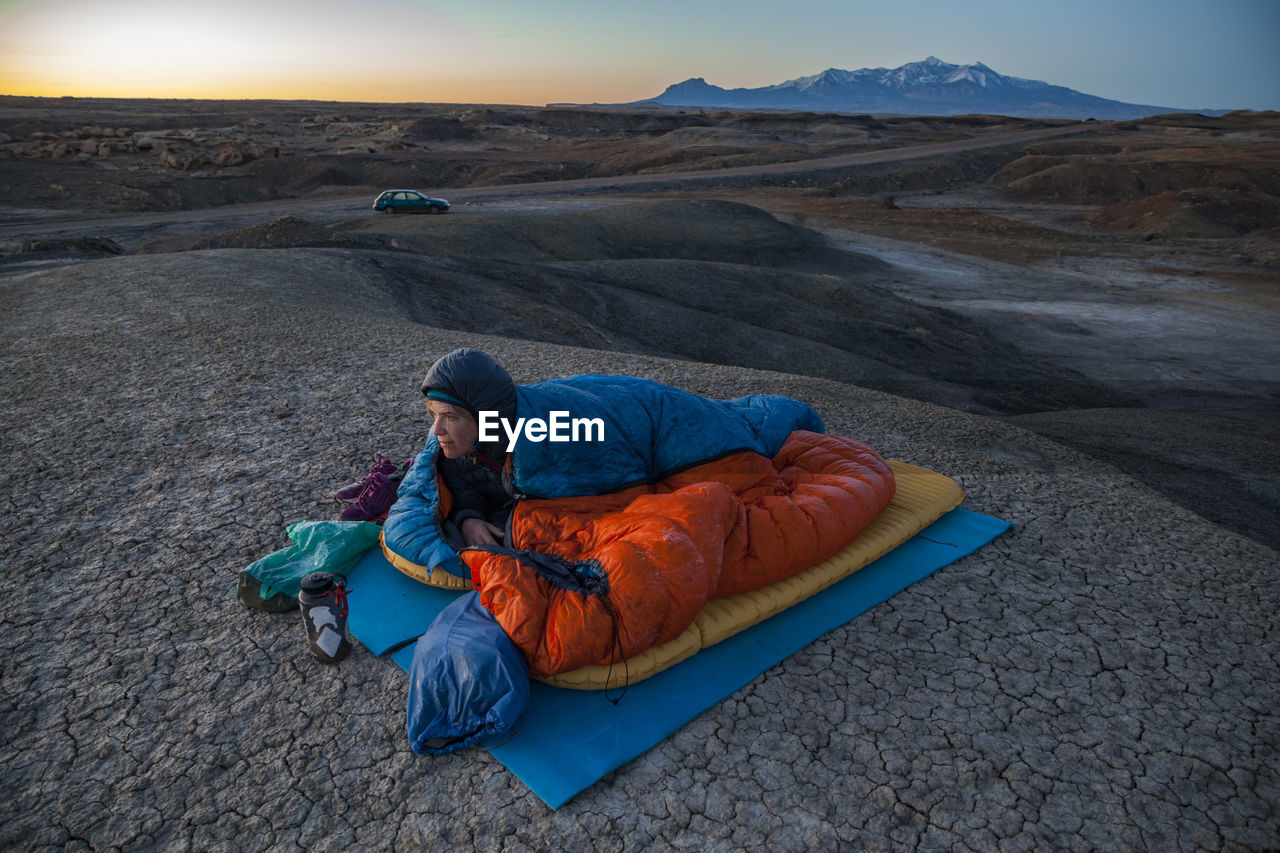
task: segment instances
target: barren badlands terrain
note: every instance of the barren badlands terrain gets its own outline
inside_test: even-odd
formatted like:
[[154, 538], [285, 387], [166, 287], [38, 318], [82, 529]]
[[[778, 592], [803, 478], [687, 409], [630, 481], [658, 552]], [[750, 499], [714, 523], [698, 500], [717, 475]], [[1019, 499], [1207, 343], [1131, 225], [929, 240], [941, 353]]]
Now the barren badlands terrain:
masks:
[[[1174, 115], [1124, 123], [757, 113], [315, 103], [52, 100], [0, 97], [0, 304], [8, 528], [0, 555], [5, 566], [0, 840], [9, 847], [170, 848], [377, 847], [802, 849], [910, 845], [964, 849], [1263, 849], [1277, 838], [1277, 565], [1280, 451], [1280, 118], [1274, 114]], [[634, 373], [721, 398], [769, 390], [812, 401], [832, 428], [960, 480], [970, 508], [1014, 521], [1017, 530], [815, 643], [557, 812], [550, 812], [484, 752], [419, 760], [403, 741], [404, 678], [367, 654], [318, 673], [290, 619], [244, 612], [229, 594], [236, 570], [282, 544], [285, 524], [332, 514], [327, 493], [367, 467], [374, 451], [408, 455], [425, 437], [415, 383], [436, 356], [466, 342], [491, 350], [524, 382], [589, 371]], [[451, 200], [447, 216], [387, 216], [369, 210], [377, 191], [402, 185]]]
[[[1172, 115], [1125, 123], [731, 112], [248, 102], [50, 100], [0, 98], [0, 177], [9, 194], [0, 210], [1, 272], [126, 254], [172, 254], [189, 265], [221, 264], [217, 249], [306, 250], [376, 268], [416, 321], [444, 328], [833, 378], [1004, 418], [1113, 463], [1219, 523], [1280, 546], [1277, 432], [1277, 282], [1280, 276], [1280, 118], [1274, 114]], [[451, 197], [455, 209], [445, 218], [377, 217], [367, 207], [379, 190], [400, 185]]]

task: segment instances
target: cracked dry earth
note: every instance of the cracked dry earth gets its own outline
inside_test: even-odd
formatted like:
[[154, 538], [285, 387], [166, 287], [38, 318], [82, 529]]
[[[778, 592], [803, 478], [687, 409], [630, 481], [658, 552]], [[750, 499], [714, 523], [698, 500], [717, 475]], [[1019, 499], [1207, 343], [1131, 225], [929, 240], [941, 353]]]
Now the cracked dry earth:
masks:
[[[407, 321], [390, 295], [333, 250], [222, 251], [173, 256], [131, 256], [1, 278], [5, 494], [0, 781], [0, 847], [18, 848], [214, 850], [311, 849], [888, 849], [1259, 849], [1280, 839], [1277, 692], [1277, 553], [1181, 509], [1113, 469], [1008, 425], [831, 381], [449, 333]], [[331, 669], [309, 658], [298, 617], [244, 611], [232, 596], [236, 571], [284, 543], [287, 523], [330, 516], [329, 491], [366, 470], [375, 451], [406, 456], [426, 439], [417, 382], [435, 357], [462, 343], [488, 348], [523, 382], [584, 372], [633, 373], [721, 397], [772, 390], [813, 402], [832, 429], [866, 439], [887, 455], [936, 468], [961, 481], [969, 508], [1013, 521], [1018, 528], [813, 643], [553, 813], [485, 751], [422, 758], [409, 752], [404, 731], [405, 675], [361, 649]]]

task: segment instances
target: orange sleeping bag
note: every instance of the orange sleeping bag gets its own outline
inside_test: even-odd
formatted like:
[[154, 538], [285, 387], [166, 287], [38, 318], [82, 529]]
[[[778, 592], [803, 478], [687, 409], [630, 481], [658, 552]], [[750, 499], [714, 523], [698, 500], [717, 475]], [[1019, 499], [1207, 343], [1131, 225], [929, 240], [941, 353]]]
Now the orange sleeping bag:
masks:
[[513, 517], [513, 541], [518, 550], [539, 552], [555, 564], [552, 571], [516, 550], [476, 548], [461, 551], [481, 600], [528, 659], [533, 676], [548, 676], [590, 665], [614, 664], [676, 637], [689, 626], [709, 599], [745, 592], [787, 578], [840, 552], [894, 498], [894, 478], [886, 462], [862, 442], [834, 435], [795, 430], [772, 459], [753, 453], [739, 453], [692, 467], [658, 482], [606, 495], [520, 502]]

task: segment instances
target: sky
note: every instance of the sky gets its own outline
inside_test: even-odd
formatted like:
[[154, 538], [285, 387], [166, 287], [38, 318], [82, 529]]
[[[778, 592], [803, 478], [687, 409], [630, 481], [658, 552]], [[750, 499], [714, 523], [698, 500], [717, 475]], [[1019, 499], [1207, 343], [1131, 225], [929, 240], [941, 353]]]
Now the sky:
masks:
[[199, 4], [170, 0], [0, 0], [0, 94], [58, 96], [311, 99], [346, 101], [534, 104], [634, 101], [657, 95], [669, 85], [695, 76], [727, 88], [764, 86], [834, 68], [894, 67], [932, 55], [950, 63], [982, 62], [1001, 74], [1040, 80], [1119, 101], [1183, 109], [1280, 109], [1280, 0], [770, 0], [540, 0], [361, 0], [229, 0]]

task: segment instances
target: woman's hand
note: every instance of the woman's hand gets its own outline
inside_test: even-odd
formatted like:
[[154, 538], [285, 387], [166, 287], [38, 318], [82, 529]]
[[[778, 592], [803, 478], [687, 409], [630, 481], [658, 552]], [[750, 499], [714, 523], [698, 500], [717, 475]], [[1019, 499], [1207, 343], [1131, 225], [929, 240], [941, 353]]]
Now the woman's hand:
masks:
[[478, 518], [468, 518], [461, 523], [461, 530], [464, 540], [468, 546], [475, 545], [501, 545], [504, 538], [504, 529]]

